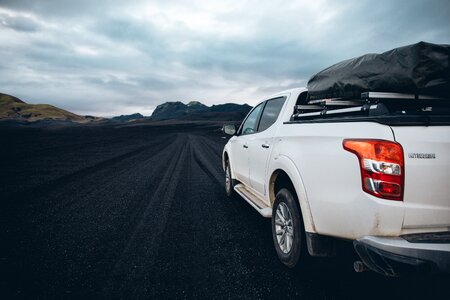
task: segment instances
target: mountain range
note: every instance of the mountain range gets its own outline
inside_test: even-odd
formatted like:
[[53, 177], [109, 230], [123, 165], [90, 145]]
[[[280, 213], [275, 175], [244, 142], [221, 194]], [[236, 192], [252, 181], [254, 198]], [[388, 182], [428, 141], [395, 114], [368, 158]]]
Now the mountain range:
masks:
[[150, 117], [145, 117], [138, 113], [113, 117], [109, 119], [91, 116], [81, 116], [48, 104], [28, 104], [16, 97], [0, 93], [0, 120], [6, 120], [27, 123], [42, 122], [53, 123], [87, 123], [110, 122], [124, 122], [143, 121], [178, 120], [201, 121], [209, 120], [214, 121], [239, 121], [243, 119], [252, 107], [244, 103], [243, 105], [231, 103], [207, 106], [197, 101], [192, 101], [186, 104], [178, 101], [174, 102], [166, 102], [157, 106]]
[[176, 102], [168, 102], [158, 105], [154, 111], [151, 117], [152, 120], [183, 119], [181, 120], [210, 120], [233, 121], [240, 121], [245, 117], [252, 107], [246, 104], [243, 105], [231, 103], [215, 105], [209, 107], [197, 101], [192, 101], [187, 104], [178, 101]]

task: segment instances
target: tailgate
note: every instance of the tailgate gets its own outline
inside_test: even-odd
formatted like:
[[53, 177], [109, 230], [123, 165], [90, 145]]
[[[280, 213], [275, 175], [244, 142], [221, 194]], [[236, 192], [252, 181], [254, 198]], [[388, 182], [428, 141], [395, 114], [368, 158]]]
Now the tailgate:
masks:
[[421, 229], [430, 228], [430, 231], [434, 229], [445, 230], [450, 230], [450, 126], [414, 126], [402, 127], [391, 127], [394, 133], [396, 141], [402, 145], [404, 153], [405, 163], [405, 178], [404, 195], [405, 213], [404, 217], [403, 228], [414, 228]]

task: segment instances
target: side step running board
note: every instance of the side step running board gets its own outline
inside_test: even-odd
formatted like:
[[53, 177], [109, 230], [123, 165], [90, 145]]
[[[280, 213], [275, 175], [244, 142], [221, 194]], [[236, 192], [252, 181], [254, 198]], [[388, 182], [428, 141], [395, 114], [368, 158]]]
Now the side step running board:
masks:
[[267, 218], [271, 218], [272, 216], [272, 208], [268, 206], [256, 195], [247, 189], [246, 188], [243, 184], [237, 184], [234, 188], [235, 191], [254, 208], [264, 217]]

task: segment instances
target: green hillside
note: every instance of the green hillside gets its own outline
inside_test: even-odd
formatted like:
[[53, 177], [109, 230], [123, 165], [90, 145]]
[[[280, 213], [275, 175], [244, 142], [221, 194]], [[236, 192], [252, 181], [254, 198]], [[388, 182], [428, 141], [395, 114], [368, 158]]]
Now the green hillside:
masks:
[[42, 120], [47, 120], [70, 121], [80, 123], [90, 122], [93, 120], [64, 110], [48, 104], [28, 104], [18, 98], [5, 94], [0, 93], [0, 119], [6, 119], [11, 120], [32, 122]]

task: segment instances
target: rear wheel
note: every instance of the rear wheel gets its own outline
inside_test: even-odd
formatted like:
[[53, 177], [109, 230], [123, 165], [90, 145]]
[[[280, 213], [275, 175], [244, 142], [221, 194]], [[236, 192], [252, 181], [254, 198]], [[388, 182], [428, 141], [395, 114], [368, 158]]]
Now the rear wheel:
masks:
[[[302, 248], [305, 247], [303, 240], [304, 240], [304, 232], [302, 218], [295, 198], [290, 190], [283, 188], [277, 193], [272, 212], [272, 233], [276, 251], [281, 262], [285, 265], [291, 268], [295, 267], [298, 263], [302, 253]], [[302, 259], [306, 259], [306, 255], [303, 255]]]

